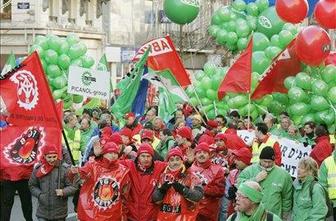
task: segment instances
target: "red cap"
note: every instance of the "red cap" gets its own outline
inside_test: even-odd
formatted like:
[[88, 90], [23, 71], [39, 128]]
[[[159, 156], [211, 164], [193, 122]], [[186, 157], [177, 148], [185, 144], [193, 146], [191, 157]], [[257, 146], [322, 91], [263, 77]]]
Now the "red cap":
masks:
[[109, 142], [112, 142], [118, 145], [124, 144], [123, 143], [122, 138], [120, 134], [118, 133], [113, 133], [109, 138]]
[[135, 118], [135, 114], [132, 112], [128, 112], [130, 113], [126, 113], [124, 116], [125, 119], [127, 119], [131, 117]]
[[144, 143], [142, 143], [139, 148], [137, 152], [137, 156], [141, 155], [143, 153], [147, 153], [151, 155], [152, 157], [154, 156], [154, 152], [153, 148], [150, 144]]
[[176, 147], [171, 149], [170, 149], [167, 155], [167, 161], [171, 158], [169, 157], [178, 156], [182, 159], [183, 159], [183, 154], [180, 148]]
[[215, 141], [213, 137], [204, 135], [203, 136], [202, 135], [198, 141], [198, 143], [208, 143], [206, 144], [211, 145], [215, 143]]
[[237, 159], [243, 162], [247, 165], [250, 165], [251, 164], [252, 154], [251, 150], [247, 148], [243, 147], [244, 148], [237, 149], [232, 151], [232, 154], [236, 156], [236, 160]]
[[133, 131], [130, 129], [126, 127], [125, 127], [119, 131], [119, 133], [120, 135], [128, 137], [130, 139], [132, 139]]
[[207, 122], [207, 126], [213, 129], [218, 127], [218, 123], [214, 120], [208, 120]]
[[188, 127], [184, 126], [177, 130], [177, 135], [179, 135], [184, 138], [185, 138], [190, 141], [192, 140], [192, 130]]
[[107, 142], [104, 146], [102, 150], [102, 155], [106, 154], [107, 153], [119, 153], [119, 147], [117, 146], [118, 145], [112, 142]]
[[109, 126], [103, 128], [101, 133], [101, 137], [107, 137], [111, 136], [113, 132], [111, 128], [112, 127], [107, 127]]
[[220, 133], [215, 136], [215, 140], [219, 140], [226, 141], [226, 135], [222, 133]]
[[199, 144], [198, 144], [195, 149], [195, 153], [202, 151], [204, 151], [210, 153], [210, 148], [208, 144], [204, 142]]
[[152, 141], [154, 140], [154, 132], [152, 130], [144, 129], [141, 134], [141, 140], [146, 139], [148, 139]]
[[43, 150], [43, 154], [45, 155], [50, 154], [58, 154], [57, 149], [55, 145], [46, 145]]

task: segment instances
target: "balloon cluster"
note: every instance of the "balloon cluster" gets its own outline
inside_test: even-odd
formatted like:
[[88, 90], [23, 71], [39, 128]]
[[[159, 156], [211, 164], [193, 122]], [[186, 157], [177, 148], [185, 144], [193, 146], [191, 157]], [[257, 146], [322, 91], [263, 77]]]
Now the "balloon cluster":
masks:
[[82, 103], [83, 97], [79, 95], [71, 95], [67, 93], [67, 82], [69, 67], [70, 65], [83, 67], [86, 68], [91, 68], [94, 64], [94, 59], [91, 57], [86, 55], [87, 50], [87, 46], [82, 42], [81, 43], [78, 36], [74, 34], [70, 34], [65, 38], [59, 37], [55, 35], [37, 36], [35, 39], [34, 43], [30, 49], [30, 53], [34, 51], [37, 51], [39, 55], [51, 89], [55, 100], [60, 99], [64, 100], [64, 109], [67, 109], [71, 107], [73, 103]]

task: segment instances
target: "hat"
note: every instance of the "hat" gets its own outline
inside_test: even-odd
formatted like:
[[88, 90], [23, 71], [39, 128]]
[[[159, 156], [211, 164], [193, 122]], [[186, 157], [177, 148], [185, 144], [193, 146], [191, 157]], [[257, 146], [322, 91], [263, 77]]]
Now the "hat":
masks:
[[124, 144], [123, 143], [122, 138], [120, 134], [118, 133], [114, 133], [109, 137], [109, 141], [114, 143], [118, 145]]
[[175, 156], [179, 156], [182, 160], [183, 158], [183, 154], [180, 148], [179, 147], [175, 147], [175, 148], [170, 149], [167, 155], [167, 162], [171, 157]]
[[181, 137], [185, 138], [190, 141], [192, 140], [192, 130], [188, 127], [184, 126], [177, 130], [177, 135], [181, 136]]
[[103, 137], [107, 137], [111, 136], [113, 132], [111, 128], [112, 127], [107, 126], [107, 127], [102, 128], [101, 135]]
[[202, 151], [204, 151], [210, 153], [210, 148], [208, 144], [204, 142], [199, 144], [198, 144], [195, 149], [195, 153]]
[[226, 141], [226, 137], [224, 133], [218, 133], [215, 137], [215, 138], [213, 139], [218, 140]]
[[203, 119], [201, 115], [197, 114], [196, 114], [192, 116], [192, 119], [196, 119], [200, 121], [202, 121], [202, 119]]
[[153, 148], [150, 144], [144, 143], [142, 143], [139, 148], [137, 152], [137, 156], [141, 155], [143, 153], [147, 153], [151, 155], [152, 157], [154, 156], [154, 152]]
[[208, 120], [207, 122], [207, 126], [212, 129], [214, 129], [218, 127], [218, 123], [214, 120]]
[[44, 155], [51, 154], [58, 154], [57, 149], [55, 145], [46, 145], [44, 148], [43, 153]]
[[126, 113], [124, 116], [124, 119], [127, 119], [131, 117], [135, 118], [135, 114], [132, 112], [128, 112], [130, 113]]
[[273, 148], [269, 146], [265, 146], [267, 147], [263, 148], [260, 154], [259, 158], [261, 159], [272, 160], [274, 161], [275, 159], [275, 153]]
[[141, 140], [146, 139], [148, 139], [152, 141], [154, 140], [154, 132], [152, 130], [144, 129], [141, 134]]
[[215, 143], [215, 141], [213, 137], [212, 136], [204, 135], [203, 136], [202, 135], [198, 141], [198, 143], [204, 143], [202, 142], [209, 144], [207, 145], [211, 145]]
[[251, 150], [247, 148], [243, 147], [244, 148], [237, 149], [233, 151], [232, 152], [233, 155], [237, 157], [235, 158], [241, 161], [247, 165], [250, 165], [251, 164], [252, 154]]
[[129, 138], [130, 139], [132, 139], [133, 131], [130, 129], [126, 127], [125, 127], [119, 131], [119, 133], [121, 136], [125, 136]]
[[112, 142], [107, 142], [104, 146], [102, 150], [102, 155], [106, 154], [107, 153], [119, 153], [119, 147], [117, 146], [118, 145]]

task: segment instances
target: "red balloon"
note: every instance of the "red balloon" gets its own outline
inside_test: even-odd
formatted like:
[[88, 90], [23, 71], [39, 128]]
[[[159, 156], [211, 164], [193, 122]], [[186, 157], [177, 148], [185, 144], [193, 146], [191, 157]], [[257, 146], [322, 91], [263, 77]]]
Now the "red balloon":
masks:
[[302, 62], [308, 65], [316, 66], [321, 64], [328, 56], [330, 52], [331, 45], [331, 41], [329, 36], [327, 32], [321, 27], [312, 25], [304, 28], [298, 35], [296, 41], [296, 51], [297, 55]]
[[315, 20], [323, 27], [329, 29], [336, 29], [336, 0], [321, 0], [316, 4], [314, 12]]
[[276, 11], [279, 17], [283, 20], [287, 22], [294, 23], [299, 23], [307, 16], [309, 7], [307, 0], [276, 0], [275, 5]]

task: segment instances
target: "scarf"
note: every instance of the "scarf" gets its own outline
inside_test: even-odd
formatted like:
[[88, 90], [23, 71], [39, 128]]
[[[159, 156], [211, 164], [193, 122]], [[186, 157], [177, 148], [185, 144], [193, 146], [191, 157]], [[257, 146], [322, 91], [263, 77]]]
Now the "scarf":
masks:
[[208, 159], [206, 162], [202, 163], [200, 163], [196, 161], [195, 162], [197, 166], [202, 168], [205, 169], [206, 169], [211, 166], [212, 162], [211, 159]]
[[112, 170], [118, 167], [119, 163], [118, 160], [115, 160], [111, 161], [104, 157], [101, 157], [103, 158], [98, 161], [100, 161], [100, 165], [105, 168], [108, 169]]
[[185, 173], [186, 169], [185, 165], [183, 164], [182, 163], [182, 167], [176, 170], [171, 170], [168, 165], [164, 171], [165, 177], [168, 177], [169, 181], [173, 182], [174, 181], [179, 179], [181, 174]]

